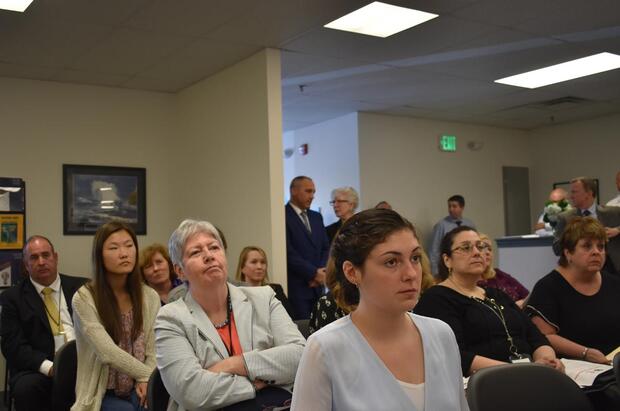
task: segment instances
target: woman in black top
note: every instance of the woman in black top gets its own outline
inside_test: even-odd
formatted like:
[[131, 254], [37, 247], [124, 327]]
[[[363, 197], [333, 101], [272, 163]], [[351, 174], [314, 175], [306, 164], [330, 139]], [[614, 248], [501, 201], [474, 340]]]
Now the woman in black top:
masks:
[[620, 346], [620, 279], [600, 271], [605, 261], [605, 246], [607, 239], [605, 228], [596, 219], [589, 217], [575, 217], [566, 226], [559, 241], [562, 251], [557, 268], [537, 282], [530, 296], [526, 310], [532, 316], [532, 320], [547, 337], [556, 351], [565, 356], [598, 363], [611, 363], [605, 356]]
[[414, 309], [415, 313], [437, 318], [449, 324], [454, 332], [460, 349], [463, 375], [467, 376], [479, 369], [513, 361], [526, 361], [529, 356], [535, 362], [551, 366], [557, 369], [563, 369], [562, 363], [557, 359], [547, 340], [506, 294], [497, 289], [478, 287], [477, 283], [486, 271], [486, 264], [482, 254], [486, 249], [486, 245], [475, 230], [466, 226], [460, 226], [448, 233], [442, 241], [440, 248], [442, 255], [439, 266], [439, 276], [442, 281], [438, 285], [427, 290]]

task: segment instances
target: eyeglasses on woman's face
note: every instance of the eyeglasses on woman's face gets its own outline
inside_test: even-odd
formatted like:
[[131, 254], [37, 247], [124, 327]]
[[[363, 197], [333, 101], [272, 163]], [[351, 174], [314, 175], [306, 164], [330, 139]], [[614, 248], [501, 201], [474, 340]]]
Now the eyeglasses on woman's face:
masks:
[[349, 203], [349, 201], [347, 200], [336, 199], [338, 200], [333, 200], [328, 203], [332, 206], [334, 206], [336, 204], [340, 204]]
[[457, 251], [461, 252], [465, 254], [471, 254], [475, 248], [480, 252], [486, 252], [491, 250], [489, 245], [482, 241], [477, 241], [473, 243], [469, 242], [465, 242], [456, 247], [450, 250], [453, 252]]

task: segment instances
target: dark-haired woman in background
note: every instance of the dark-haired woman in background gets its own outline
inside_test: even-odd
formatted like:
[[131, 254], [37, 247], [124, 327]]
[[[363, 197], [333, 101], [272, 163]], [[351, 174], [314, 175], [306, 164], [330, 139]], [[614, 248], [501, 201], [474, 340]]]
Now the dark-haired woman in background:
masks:
[[167, 303], [169, 292], [174, 288], [182, 283], [178, 278], [174, 271], [172, 263], [165, 247], [161, 244], [155, 243], [143, 249], [140, 258], [140, 270], [145, 282], [159, 294], [162, 306]]
[[153, 325], [160, 305], [157, 293], [144, 285], [137, 264], [138, 248], [136, 236], [132, 229], [124, 223], [113, 221], [103, 225], [97, 230], [93, 242], [93, 280], [78, 290], [73, 298], [74, 318], [78, 363], [76, 389], [76, 401], [70, 410], [109, 411], [136, 411], [145, 406], [148, 379], [155, 367], [155, 357]]
[[237, 281], [252, 286], [269, 286], [274, 290], [276, 297], [282, 304], [292, 319], [293, 311], [289, 301], [281, 285], [276, 283], [270, 283], [268, 273], [268, 263], [266, 253], [262, 248], [255, 246], [248, 246], [243, 249], [240, 254], [235, 279]]
[[401, 410], [422, 409], [447, 411], [468, 409], [464, 394], [458, 359], [458, 348], [453, 334], [447, 325], [439, 321], [409, 313], [418, 300], [422, 282], [421, 249], [414, 228], [409, 222], [392, 210], [372, 209], [357, 213], [343, 224], [332, 246], [330, 269], [340, 285], [344, 304], [357, 304], [356, 309], [346, 316], [321, 329], [309, 338], [297, 371], [292, 410], [348, 410], [357, 409], [380, 410]]
[[419, 314], [437, 318], [447, 323], [453, 330], [460, 348], [462, 372], [465, 377], [480, 369], [504, 363], [524, 360], [529, 356], [532, 361], [563, 370], [562, 363], [557, 359], [547, 340], [508, 296], [500, 290], [493, 288], [482, 288], [476, 284], [487, 270], [483, 254], [488, 248], [473, 228], [466, 226], [459, 226], [445, 235], [440, 246], [439, 277], [442, 281], [424, 293], [414, 311]]

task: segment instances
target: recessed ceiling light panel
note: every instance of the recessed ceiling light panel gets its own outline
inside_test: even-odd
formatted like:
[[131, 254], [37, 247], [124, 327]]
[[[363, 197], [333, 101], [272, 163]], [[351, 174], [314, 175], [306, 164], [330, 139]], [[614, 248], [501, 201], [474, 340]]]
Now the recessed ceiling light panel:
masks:
[[543, 68], [520, 74], [496, 80], [494, 82], [532, 89], [569, 80], [620, 68], [620, 55], [604, 52], [598, 54]]
[[32, 2], [34, 0], [0, 0], [0, 9], [21, 12], [25, 11]]
[[369, 35], [384, 38], [418, 25], [439, 16], [435, 14], [397, 6], [376, 1], [327, 24], [323, 27]]

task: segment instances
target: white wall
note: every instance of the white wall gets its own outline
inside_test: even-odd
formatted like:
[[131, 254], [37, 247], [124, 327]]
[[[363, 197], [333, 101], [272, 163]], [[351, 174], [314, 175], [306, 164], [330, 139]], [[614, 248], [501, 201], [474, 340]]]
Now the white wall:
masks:
[[[293, 164], [294, 172], [292, 176], [305, 175], [313, 179], [317, 191], [311, 208], [321, 212], [327, 225], [337, 220], [329, 203], [331, 191], [335, 188], [345, 186], [351, 186], [359, 192], [360, 188], [358, 144], [357, 113], [352, 113], [341, 117], [294, 131], [294, 142], [295, 152], [292, 158], [284, 161]], [[297, 148], [302, 144], [308, 144], [308, 154], [304, 156], [298, 153]], [[290, 197], [287, 189], [286, 198]], [[290, 184], [290, 179], [284, 183]]]
[[[502, 166], [517, 166], [530, 167], [531, 161], [527, 141], [527, 132], [515, 130], [448, 122], [364, 113], [359, 113], [360, 180], [362, 193], [367, 205], [372, 206], [381, 200], [388, 200], [394, 208], [412, 221], [416, 226], [425, 244], [429, 243], [432, 226], [441, 218], [447, 215], [447, 198], [454, 194], [462, 194], [466, 199], [465, 216], [473, 220], [479, 229], [493, 237], [502, 236], [504, 232]], [[439, 151], [439, 137], [444, 134], [455, 135], [457, 139], [457, 153], [448, 153]], [[468, 141], [475, 141], [484, 144], [480, 150], [472, 151], [465, 146]]]
[[620, 113], [591, 120], [544, 128], [532, 131], [529, 140], [529, 148], [532, 154], [533, 162], [530, 181], [532, 194], [531, 199], [531, 207], [534, 220], [541, 211], [554, 182], [568, 181], [574, 177], [587, 176], [599, 179], [600, 204], [604, 204], [617, 194], [615, 182], [615, 175], [620, 169], [620, 162], [619, 158], [620, 150]]

